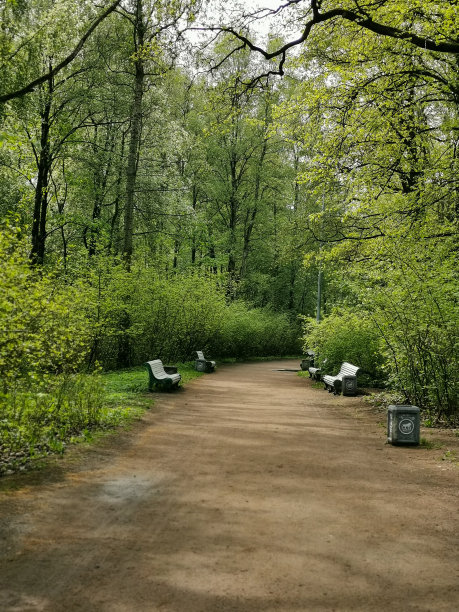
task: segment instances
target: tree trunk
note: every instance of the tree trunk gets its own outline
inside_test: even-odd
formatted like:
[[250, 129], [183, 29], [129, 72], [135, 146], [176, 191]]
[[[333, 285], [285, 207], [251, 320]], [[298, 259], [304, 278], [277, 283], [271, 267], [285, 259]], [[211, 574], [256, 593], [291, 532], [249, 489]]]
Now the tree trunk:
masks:
[[90, 230], [90, 234], [88, 248], [88, 255], [91, 257], [95, 255], [99, 245], [100, 229], [97, 225], [100, 220], [105, 193], [112, 162], [113, 153], [115, 145], [115, 141], [112, 133], [110, 127], [108, 127], [104, 145], [104, 151], [109, 153], [108, 159], [103, 161], [95, 170], [94, 175], [94, 201], [92, 217], [93, 224]]
[[111, 221], [109, 249], [113, 254], [117, 255], [119, 252], [121, 242], [120, 231], [120, 204], [122, 187], [123, 171], [123, 165], [126, 133], [123, 131], [121, 140], [120, 163], [116, 185], [115, 199], [114, 204], [113, 215]]
[[[135, 192], [142, 123], [142, 104], [145, 77], [144, 66], [144, 61], [141, 56], [144, 43], [145, 27], [143, 20], [142, 0], [137, 0], [134, 35], [135, 39], [135, 50], [138, 55], [134, 63], [135, 68], [134, 85], [134, 95], [131, 109], [130, 122], [130, 136], [126, 174], [126, 195], [124, 217], [123, 258], [126, 269], [130, 272], [133, 250], [134, 206]], [[129, 296], [126, 297], [125, 309], [119, 321], [120, 333], [118, 351], [118, 367], [127, 367], [131, 365], [132, 351], [132, 342], [129, 334], [129, 330], [132, 323], [129, 310]]]
[[[142, 102], [144, 90], [145, 71], [144, 68], [144, 61], [139, 54], [135, 61], [134, 96], [131, 111], [130, 122], [131, 126], [130, 131], [130, 137], [128, 157], [126, 173], [126, 197], [124, 219], [124, 227], [123, 256], [127, 269], [130, 269], [133, 251], [134, 204], [138, 159], [138, 155], [140, 144], [142, 121]], [[143, 21], [142, 0], [137, 0], [136, 10], [135, 31], [135, 39], [136, 53], [142, 50], [144, 44], [145, 30], [145, 25]]]
[[[195, 232], [193, 231], [191, 251], [191, 263], [195, 265], [196, 257], [196, 239]], [[196, 212], [197, 204], [197, 198], [198, 188], [196, 184], [197, 183], [194, 183], [192, 189], [192, 207], [194, 212]]]
[[41, 265], [44, 261], [46, 237], [46, 220], [48, 204], [48, 196], [49, 180], [52, 161], [50, 151], [49, 135], [50, 131], [50, 116], [52, 101], [53, 89], [54, 85], [52, 79], [48, 83], [48, 91], [46, 92], [45, 103], [41, 115], [41, 126], [40, 149], [38, 159], [38, 164], [37, 181], [35, 193], [34, 213], [32, 227], [32, 245], [30, 257], [33, 264]]
[[246, 271], [248, 258], [250, 250], [250, 241], [259, 207], [260, 199], [261, 175], [264, 161], [267, 151], [267, 140], [264, 140], [257, 166], [255, 179], [254, 202], [252, 209], [247, 212], [243, 241], [243, 246], [242, 257], [239, 276], [240, 278], [244, 278]]

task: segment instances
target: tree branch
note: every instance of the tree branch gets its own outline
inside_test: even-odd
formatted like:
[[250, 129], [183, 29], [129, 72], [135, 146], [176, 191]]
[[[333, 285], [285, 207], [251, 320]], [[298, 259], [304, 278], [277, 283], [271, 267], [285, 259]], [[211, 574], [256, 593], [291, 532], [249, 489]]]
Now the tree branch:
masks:
[[115, 10], [120, 3], [121, 0], [116, 0], [109, 8], [96, 19], [79, 41], [78, 43], [71, 53], [61, 62], [55, 66], [52, 70], [36, 79], [21, 89], [6, 94], [0, 95], [0, 103], [4, 103], [12, 99], [22, 97], [31, 92], [39, 85], [50, 80], [65, 67], [75, 59], [82, 49], [86, 41], [103, 20]]
[[230, 27], [210, 28], [212, 30], [217, 30], [229, 33], [239, 40], [248, 48], [261, 54], [267, 60], [281, 56], [278, 72], [273, 74], [284, 75], [283, 65], [285, 61], [285, 55], [288, 50], [305, 42], [309, 36], [314, 26], [337, 18], [341, 18], [379, 35], [401, 40], [405, 40], [413, 45], [426, 50], [443, 53], [459, 54], [459, 41], [436, 41], [424, 36], [392, 26], [386, 25], [375, 21], [366, 13], [360, 14], [350, 10], [339, 8], [320, 13], [320, 3], [311, 0], [312, 17], [306, 24], [300, 37], [284, 44], [276, 50], [269, 52], [255, 44], [246, 36]]

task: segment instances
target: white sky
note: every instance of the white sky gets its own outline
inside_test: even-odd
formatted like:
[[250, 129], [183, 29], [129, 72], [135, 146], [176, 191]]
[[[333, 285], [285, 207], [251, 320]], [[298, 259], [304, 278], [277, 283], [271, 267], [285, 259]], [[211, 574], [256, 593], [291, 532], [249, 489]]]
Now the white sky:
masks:
[[[271, 10], [276, 9], [283, 4], [283, 0], [210, 0], [208, 10], [209, 19], [218, 20], [218, 16], [225, 21], [227, 25], [237, 26], [237, 17], [243, 13], [247, 15], [263, 9]], [[279, 25], [279, 14], [273, 18], [254, 19], [251, 27], [262, 35], [267, 35], [270, 29]]]

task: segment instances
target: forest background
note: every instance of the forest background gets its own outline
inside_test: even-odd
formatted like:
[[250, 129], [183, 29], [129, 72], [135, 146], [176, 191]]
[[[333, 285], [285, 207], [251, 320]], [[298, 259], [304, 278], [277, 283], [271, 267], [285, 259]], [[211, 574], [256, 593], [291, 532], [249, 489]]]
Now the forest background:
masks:
[[192, 0], [130, 0], [96, 3], [91, 0], [1, 0], [0, 5], [0, 220], [1, 224], [0, 451], [48, 447], [92, 426], [115, 412], [105, 410], [99, 372], [137, 366], [147, 360], [188, 361], [199, 348], [218, 358], [300, 354], [302, 347], [315, 350], [318, 360], [333, 374], [345, 359], [362, 367], [362, 383], [397, 391], [402, 401], [418, 405], [430, 422], [458, 424], [458, 313], [457, 246], [459, 138], [458, 4], [428, 0], [296, 0], [258, 10], [245, 4]]

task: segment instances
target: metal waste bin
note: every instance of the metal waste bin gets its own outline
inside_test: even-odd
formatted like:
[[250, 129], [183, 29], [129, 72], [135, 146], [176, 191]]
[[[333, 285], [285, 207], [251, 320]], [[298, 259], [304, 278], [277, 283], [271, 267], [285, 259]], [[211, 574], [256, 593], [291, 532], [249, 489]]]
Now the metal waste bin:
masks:
[[206, 372], [207, 370], [207, 365], [206, 360], [202, 360], [198, 359], [195, 362], [195, 370], [199, 372]]
[[308, 371], [309, 367], [315, 366], [314, 365], [315, 352], [307, 350], [309, 351], [306, 352], [307, 356], [301, 361], [300, 366], [302, 371]]
[[418, 445], [420, 441], [420, 408], [410, 405], [389, 405], [387, 416], [387, 430], [388, 442], [394, 445]]

